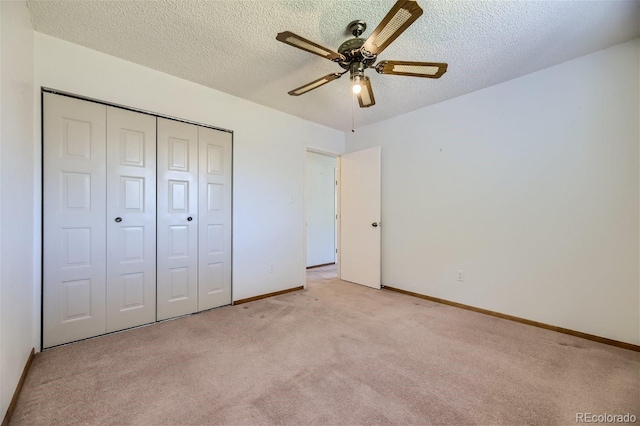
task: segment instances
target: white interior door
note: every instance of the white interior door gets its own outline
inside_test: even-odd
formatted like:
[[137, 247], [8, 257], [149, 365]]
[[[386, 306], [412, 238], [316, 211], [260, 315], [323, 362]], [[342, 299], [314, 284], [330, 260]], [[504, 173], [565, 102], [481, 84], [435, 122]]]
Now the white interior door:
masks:
[[157, 318], [160, 320], [196, 312], [198, 308], [198, 189], [198, 126], [158, 117], [157, 122], [158, 139], [157, 152], [157, 271]]
[[107, 333], [156, 321], [156, 316], [156, 117], [149, 115], [107, 106]]
[[371, 148], [342, 155], [340, 165], [341, 196], [340, 201], [341, 219], [340, 246], [340, 269], [341, 279], [379, 289], [381, 285], [380, 272], [380, 221], [381, 165], [381, 147]]
[[43, 177], [43, 207], [44, 211], [43, 236], [43, 332], [44, 348], [102, 334], [106, 331], [105, 299], [106, 259], [105, 249], [106, 245], [106, 106], [54, 94], [44, 93], [43, 153], [44, 160]]
[[232, 137], [231, 133], [198, 126], [199, 140], [199, 248], [198, 311], [231, 304], [231, 212], [232, 190], [231, 184], [232, 178]]

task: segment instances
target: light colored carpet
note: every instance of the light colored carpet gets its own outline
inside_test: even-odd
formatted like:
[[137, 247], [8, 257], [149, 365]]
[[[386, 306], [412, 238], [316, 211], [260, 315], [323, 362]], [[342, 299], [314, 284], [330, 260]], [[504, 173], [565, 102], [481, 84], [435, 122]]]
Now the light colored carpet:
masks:
[[629, 351], [383, 290], [374, 290], [331, 278], [331, 272], [312, 270], [307, 290], [217, 310], [49, 350], [37, 356], [24, 386], [11, 425], [87, 424], [135, 424], [139, 425], [180, 424], [502, 424], [575, 424], [576, 412], [640, 414], [640, 354]]

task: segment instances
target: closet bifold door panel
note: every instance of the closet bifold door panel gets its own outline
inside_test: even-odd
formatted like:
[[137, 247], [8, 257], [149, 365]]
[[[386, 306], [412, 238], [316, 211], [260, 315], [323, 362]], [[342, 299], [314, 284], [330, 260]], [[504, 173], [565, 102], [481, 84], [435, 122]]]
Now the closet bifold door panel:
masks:
[[198, 308], [198, 170], [198, 126], [157, 117], [157, 169], [158, 173], [157, 190], [157, 319], [160, 320], [196, 312]]
[[59, 94], [44, 92], [43, 97], [43, 265], [42, 348], [47, 348], [225, 305], [231, 304], [232, 257], [232, 134], [227, 132]]
[[43, 347], [49, 347], [153, 322], [156, 318], [155, 212], [156, 158], [156, 117], [50, 93], [44, 93], [43, 159]]
[[49, 347], [105, 333], [106, 327], [106, 166], [106, 106], [52, 94], [45, 92], [43, 100], [43, 154], [44, 158], [43, 177], [43, 346]]
[[199, 127], [199, 265], [198, 310], [203, 310], [231, 304], [231, 240], [232, 164], [232, 135], [226, 132], [203, 127]]
[[156, 321], [156, 117], [119, 108], [107, 107], [107, 299], [107, 333]]

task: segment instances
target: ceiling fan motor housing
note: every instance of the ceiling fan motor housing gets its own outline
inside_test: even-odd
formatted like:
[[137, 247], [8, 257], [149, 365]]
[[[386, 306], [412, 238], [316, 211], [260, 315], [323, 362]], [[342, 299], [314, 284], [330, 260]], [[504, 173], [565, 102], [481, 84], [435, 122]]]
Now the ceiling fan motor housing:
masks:
[[356, 62], [361, 63], [366, 69], [375, 63], [376, 55], [368, 56], [368, 57], [363, 56], [361, 47], [363, 46], [366, 41], [364, 38], [357, 38], [350, 39], [341, 44], [337, 51], [347, 59], [337, 63], [344, 69], [350, 69], [352, 64]]

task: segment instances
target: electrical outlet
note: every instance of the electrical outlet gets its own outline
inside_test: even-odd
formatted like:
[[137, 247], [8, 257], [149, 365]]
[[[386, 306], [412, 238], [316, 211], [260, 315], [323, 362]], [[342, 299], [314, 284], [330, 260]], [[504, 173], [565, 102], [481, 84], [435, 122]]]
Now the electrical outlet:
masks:
[[457, 269], [457, 281], [463, 282], [464, 280], [464, 271], [459, 269], [458, 271]]
[[274, 271], [274, 266], [273, 264], [269, 264], [269, 273], [273, 273]]

